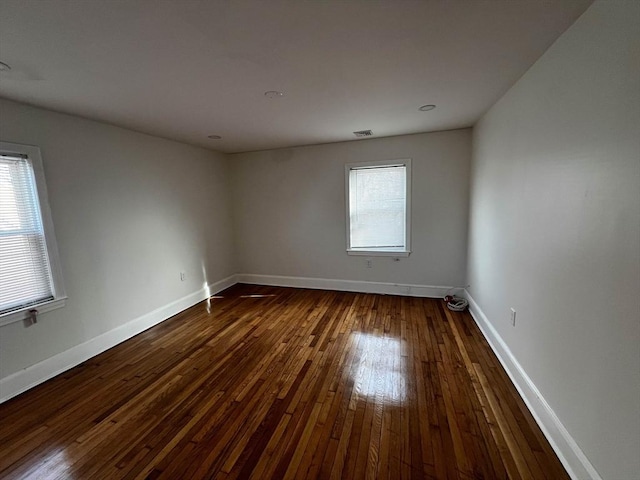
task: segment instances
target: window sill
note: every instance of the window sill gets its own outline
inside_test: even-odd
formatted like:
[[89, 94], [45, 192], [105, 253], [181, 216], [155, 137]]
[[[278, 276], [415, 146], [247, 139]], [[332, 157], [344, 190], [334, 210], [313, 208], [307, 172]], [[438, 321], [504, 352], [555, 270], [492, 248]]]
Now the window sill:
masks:
[[63, 297], [34, 305], [32, 305], [21, 310], [10, 312], [0, 316], [0, 327], [26, 319], [30, 317], [29, 310], [35, 309], [38, 311], [38, 315], [60, 308], [64, 307], [66, 303], [67, 297]]
[[365, 250], [347, 250], [347, 255], [364, 256], [375, 256], [398, 257], [408, 257], [411, 252], [409, 251], [399, 251]]

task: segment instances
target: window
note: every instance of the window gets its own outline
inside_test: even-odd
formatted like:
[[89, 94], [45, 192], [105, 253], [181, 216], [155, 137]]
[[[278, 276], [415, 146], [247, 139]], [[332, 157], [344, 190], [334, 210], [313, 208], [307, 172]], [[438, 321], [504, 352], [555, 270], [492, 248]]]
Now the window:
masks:
[[353, 255], [377, 255], [408, 256], [410, 252], [410, 195], [411, 161], [408, 159], [396, 161], [346, 164], [347, 216], [347, 253]]
[[0, 142], [0, 326], [9, 323], [32, 316], [31, 310], [35, 310], [39, 313], [62, 306], [66, 297], [62, 284], [56, 246], [48, 204], [40, 153], [37, 147]]

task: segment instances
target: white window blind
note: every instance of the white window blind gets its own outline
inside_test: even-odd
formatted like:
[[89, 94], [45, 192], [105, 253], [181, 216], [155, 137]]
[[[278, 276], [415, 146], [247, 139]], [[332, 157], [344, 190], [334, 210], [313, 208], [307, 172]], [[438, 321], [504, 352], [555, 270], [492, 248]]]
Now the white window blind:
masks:
[[33, 167], [31, 161], [26, 156], [0, 155], [0, 315], [5, 313], [54, 299], [53, 283]]
[[353, 167], [349, 169], [349, 204], [350, 250], [387, 251], [407, 251], [407, 165], [385, 165], [376, 166]]

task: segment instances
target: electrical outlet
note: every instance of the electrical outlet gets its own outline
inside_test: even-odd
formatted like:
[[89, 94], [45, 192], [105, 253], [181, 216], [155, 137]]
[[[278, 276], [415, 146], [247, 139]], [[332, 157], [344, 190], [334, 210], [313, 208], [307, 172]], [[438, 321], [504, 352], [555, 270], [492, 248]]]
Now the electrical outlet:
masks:
[[366, 268], [372, 268], [372, 260], [371, 258], [367, 258], [366, 261]]
[[510, 311], [510, 318], [512, 326], [514, 326], [515, 328], [516, 322], [516, 312], [514, 308], [511, 308]]
[[180, 272], [180, 279], [181, 281], [185, 281], [186, 279], [186, 273], [184, 272]]

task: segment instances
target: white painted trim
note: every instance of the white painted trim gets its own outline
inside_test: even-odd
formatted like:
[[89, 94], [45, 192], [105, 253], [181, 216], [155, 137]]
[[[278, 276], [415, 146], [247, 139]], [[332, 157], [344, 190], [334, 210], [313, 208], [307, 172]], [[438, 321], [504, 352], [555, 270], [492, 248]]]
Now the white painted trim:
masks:
[[[241, 283], [303, 288], [440, 298], [450, 290], [458, 294], [462, 289], [453, 287], [315, 278], [248, 274], [237, 274], [211, 284], [200, 290], [168, 304], [77, 346], [0, 380], [0, 403], [5, 401], [55, 376], [173, 316], [203, 300], [237, 283]], [[489, 321], [471, 295], [465, 291], [472, 316], [556, 453], [572, 478], [576, 480], [603, 480], [597, 472], [512, 353], [504, 341]]]
[[454, 293], [461, 292], [462, 288], [447, 286], [438, 286], [407, 284], [388, 283], [363, 281], [302, 277], [250, 274], [236, 274], [237, 283], [302, 288], [343, 291], [420, 297], [437, 298], [443, 298], [448, 291]]
[[497, 357], [506, 371], [540, 428], [573, 480], [603, 480], [600, 476], [540, 392], [497, 331], [493, 326], [469, 292], [465, 290], [465, 295], [469, 302], [469, 311]]
[[41, 303], [28, 306], [5, 314], [0, 316], [0, 327], [16, 322], [30, 318], [29, 310], [36, 309], [38, 315], [60, 308], [63, 308], [66, 304], [67, 296], [63, 297]]
[[387, 250], [383, 251], [367, 250], [355, 250], [347, 250], [347, 255], [362, 256], [368, 256], [375, 257], [373, 256], [386, 257], [408, 257], [411, 252], [403, 250], [401, 251], [393, 251]]
[[4, 378], [0, 379], [0, 403], [5, 401], [73, 367], [134, 336], [223, 290], [237, 283], [236, 276], [233, 275], [205, 287], [200, 290], [152, 311], [81, 344]]

